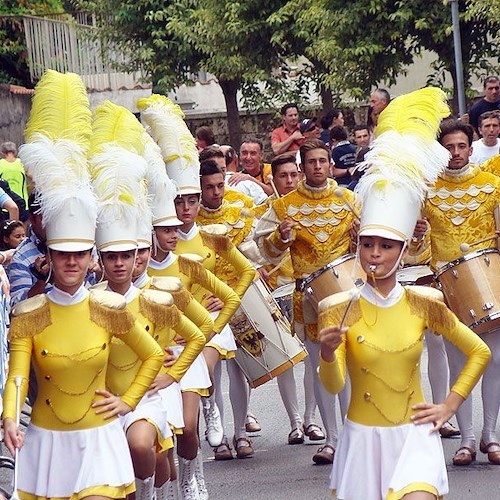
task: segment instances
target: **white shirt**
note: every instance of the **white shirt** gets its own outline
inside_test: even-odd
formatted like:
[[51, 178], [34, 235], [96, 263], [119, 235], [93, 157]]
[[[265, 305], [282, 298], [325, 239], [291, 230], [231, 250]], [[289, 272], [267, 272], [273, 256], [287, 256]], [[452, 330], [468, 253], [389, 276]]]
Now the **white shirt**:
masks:
[[[263, 203], [267, 199], [267, 195], [263, 189], [256, 183], [252, 181], [246, 180], [242, 180], [236, 184], [229, 187], [233, 189], [253, 198], [255, 206]], [[226, 172], [226, 182], [232, 174], [232, 172]]]
[[473, 150], [470, 159], [470, 163], [480, 165], [485, 162], [492, 157], [499, 154], [500, 150], [500, 139], [497, 139], [495, 146], [486, 146], [483, 141], [483, 138], [473, 142], [472, 145]]

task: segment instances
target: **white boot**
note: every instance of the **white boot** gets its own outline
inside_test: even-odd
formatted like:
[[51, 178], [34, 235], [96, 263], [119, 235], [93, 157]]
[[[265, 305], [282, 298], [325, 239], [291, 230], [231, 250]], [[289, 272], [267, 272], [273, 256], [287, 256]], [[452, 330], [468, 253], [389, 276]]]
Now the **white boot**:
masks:
[[195, 476], [196, 460], [188, 460], [183, 458], [179, 456], [179, 465], [180, 487], [180, 495], [183, 500], [200, 500], [198, 489]]
[[217, 404], [216, 404], [214, 395], [213, 394], [209, 397], [203, 397], [203, 410], [206, 426], [206, 437], [211, 447], [217, 447], [222, 443], [223, 435], [223, 431], [220, 414]]
[[178, 484], [177, 480], [170, 480], [165, 483], [167, 486], [167, 500], [179, 500]]
[[200, 450], [198, 450], [197, 458], [196, 456], [195, 460], [196, 464], [195, 469], [195, 477], [199, 493], [199, 500], [208, 500], [209, 498], [208, 492], [205, 481], [203, 467], [203, 458]]
[[155, 490], [154, 485], [154, 475], [150, 477], [143, 480], [135, 478], [135, 483], [136, 487], [135, 498], [137, 500], [153, 500], [153, 494]]

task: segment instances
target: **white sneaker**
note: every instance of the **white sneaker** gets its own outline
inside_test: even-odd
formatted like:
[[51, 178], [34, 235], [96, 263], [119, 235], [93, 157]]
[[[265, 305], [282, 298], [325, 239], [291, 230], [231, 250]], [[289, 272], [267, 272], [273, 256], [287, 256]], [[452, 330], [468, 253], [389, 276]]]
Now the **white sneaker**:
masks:
[[222, 427], [220, 413], [216, 403], [212, 398], [205, 398], [203, 406], [203, 412], [206, 424], [206, 437], [211, 447], [218, 447], [222, 442], [224, 433]]

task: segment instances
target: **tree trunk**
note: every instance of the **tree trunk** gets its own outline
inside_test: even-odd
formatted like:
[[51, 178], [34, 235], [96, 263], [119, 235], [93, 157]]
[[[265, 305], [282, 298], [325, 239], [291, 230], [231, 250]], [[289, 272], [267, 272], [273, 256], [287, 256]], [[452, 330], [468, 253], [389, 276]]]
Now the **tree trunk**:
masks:
[[325, 114], [332, 110], [334, 107], [332, 94], [330, 89], [326, 88], [322, 85], [320, 85], [320, 93], [322, 101], [322, 108], [323, 114]]
[[227, 119], [229, 135], [229, 144], [238, 151], [241, 143], [241, 134], [239, 114], [237, 98], [237, 92], [240, 86], [240, 80], [218, 80], [223, 92], [226, 105]]

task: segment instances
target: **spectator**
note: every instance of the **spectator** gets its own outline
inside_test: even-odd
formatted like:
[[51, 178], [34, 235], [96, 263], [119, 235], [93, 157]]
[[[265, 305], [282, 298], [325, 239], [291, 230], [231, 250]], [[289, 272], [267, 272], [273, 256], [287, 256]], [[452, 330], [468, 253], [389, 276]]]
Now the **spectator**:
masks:
[[499, 141], [500, 127], [500, 111], [488, 111], [480, 115], [478, 124], [481, 138], [472, 143], [472, 154], [470, 157], [470, 163], [480, 165], [499, 153], [500, 139]]
[[338, 126], [334, 126], [330, 131], [330, 138], [332, 146], [332, 160], [333, 166], [332, 170], [333, 176], [341, 186], [348, 186], [352, 179], [350, 174], [354, 171], [356, 151], [356, 146], [352, 145], [347, 139], [347, 133], [344, 127]]
[[195, 130], [196, 143], [199, 152], [200, 152], [207, 147], [212, 145], [216, 143], [215, 135], [210, 127], [206, 126], [202, 126]]
[[27, 205], [28, 199], [27, 180], [24, 168], [20, 160], [17, 156], [17, 148], [15, 143], [11, 142], [4, 142], [1, 146], [1, 151], [2, 159], [0, 159], [0, 179], [4, 180], [8, 183], [11, 190], [24, 200], [25, 206]]
[[[0, 178], [0, 189], [4, 191], [7, 196], [12, 200], [17, 207], [19, 214], [17, 218], [23, 222], [26, 222], [28, 218], [28, 213], [26, 209], [26, 204], [23, 198], [16, 193], [10, 189], [8, 182]], [[3, 220], [15, 220], [10, 218], [10, 213], [7, 207], [2, 208], [8, 213], [7, 217], [4, 211], [3, 215]]]
[[0, 239], [2, 250], [8, 250], [17, 248], [20, 243], [25, 239], [26, 235], [24, 224], [19, 220], [7, 220], [2, 224], [0, 235]]
[[273, 130], [271, 136], [271, 142], [273, 153], [278, 155], [288, 151], [297, 151], [305, 140], [299, 128], [299, 114], [297, 105], [293, 103], [288, 103], [283, 106], [281, 110], [281, 114], [283, 121], [283, 125]]
[[[19, 215], [20, 213], [18, 205], [16, 204], [3, 187], [9, 190], [8, 185], [5, 181], [0, 181], [0, 205], [1, 209], [8, 212], [8, 219], [15, 220], [19, 219]], [[7, 184], [7, 186], [4, 185]]]
[[484, 81], [483, 87], [484, 89], [484, 97], [473, 105], [469, 112], [469, 122], [474, 128], [476, 132], [480, 135], [480, 132], [478, 128], [479, 124], [479, 118], [484, 112], [491, 111], [500, 110], [500, 79], [496, 76], [488, 76]]
[[369, 130], [368, 125], [362, 124], [357, 124], [353, 129], [353, 137], [357, 148], [355, 161], [357, 162], [363, 161], [359, 159], [360, 152], [369, 147], [370, 143], [370, 139], [371, 139]]
[[371, 94], [369, 102], [370, 104], [368, 119], [368, 125], [372, 134], [374, 130], [375, 130], [379, 115], [389, 104], [391, 99], [389, 94], [387, 90], [378, 88]]
[[344, 126], [344, 118], [341, 110], [334, 108], [322, 117], [321, 121], [321, 125], [322, 129], [319, 137], [326, 145], [330, 146], [330, 141], [329, 132], [331, 128], [338, 125], [340, 126]]

